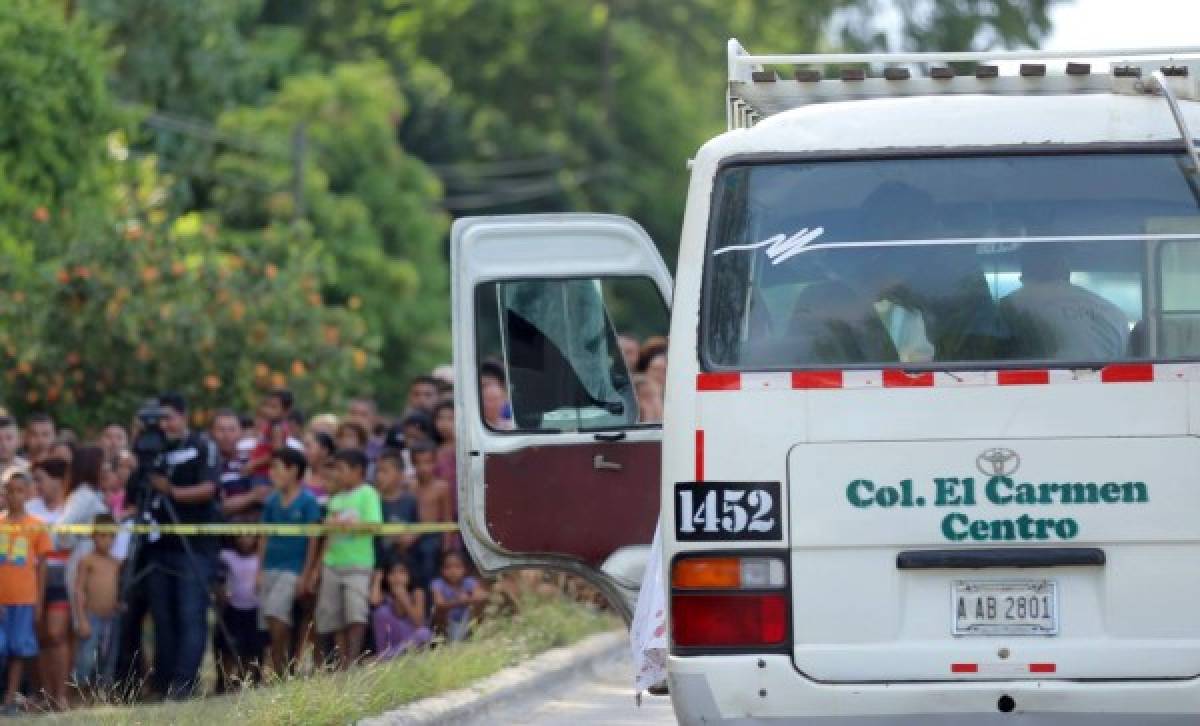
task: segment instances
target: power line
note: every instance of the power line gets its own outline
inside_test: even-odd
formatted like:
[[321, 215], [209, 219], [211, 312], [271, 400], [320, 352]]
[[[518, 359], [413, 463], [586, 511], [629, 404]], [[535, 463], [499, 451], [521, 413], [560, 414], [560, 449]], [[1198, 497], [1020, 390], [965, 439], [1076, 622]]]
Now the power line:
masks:
[[[448, 189], [464, 192], [444, 197], [441, 207], [452, 212], [477, 210], [549, 197], [580, 186], [610, 171], [614, 165], [603, 164], [586, 171], [569, 171], [560, 155], [550, 154], [524, 158], [489, 161], [467, 161], [424, 164], [441, 179]], [[142, 120], [145, 126], [159, 132], [172, 133], [224, 146], [234, 150], [291, 162], [293, 170], [304, 168], [296, 153], [306, 154], [305, 147], [321, 151], [321, 145], [306, 137], [305, 143], [297, 146], [293, 138], [286, 141], [275, 138], [256, 138], [224, 132], [206, 120], [160, 111], [152, 111]], [[207, 179], [239, 188], [268, 192], [279, 191], [284, 188], [219, 172], [204, 164], [185, 164], [160, 156], [159, 162], [165, 170], [186, 176]], [[291, 188], [295, 192], [302, 190], [299, 179], [294, 179]], [[549, 174], [535, 179], [522, 178], [533, 174]]]
[[513, 183], [496, 187], [494, 191], [445, 197], [442, 201], [442, 206], [449, 211], [456, 212], [470, 211], [529, 201], [553, 195], [577, 188], [611, 172], [616, 166], [612, 164], [601, 164], [589, 171], [577, 172], [570, 175], [568, 179], [563, 179], [562, 175], [521, 183]]
[[466, 161], [441, 164], [427, 162], [426, 166], [443, 178], [458, 177], [484, 177], [518, 175], [556, 171], [564, 167], [563, 159], [555, 154], [546, 156], [485, 162], [477, 161]]
[[265, 193], [283, 190], [282, 189], [253, 179], [231, 175], [217, 171], [208, 166], [194, 164], [190, 165], [183, 162], [145, 152], [129, 150], [129, 159], [143, 159], [153, 156], [164, 171], [182, 176], [206, 179], [219, 182], [236, 188], [249, 189]]
[[290, 156], [288, 143], [278, 144], [270, 143], [263, 140], [253, 140], [243, 136], [234, 136], [221, 131], [214, 125], [191, 118], [159, 112], [151, 112], [143, 121], [144, 125], [157, 130], [174, 132], [186, 136], [224, 145], [233, 148], [252, 153], [268, 155], [286, 159]]
[[[291, 159], [291, 140], [285, 141], [278, 137], [267, 140], [263, 137], [256, 139], [243, 135], [234, 135], [220, 130], [213, 124], [201, 119], [160, 111], [153, 111], [144, 118], [143, 124], [156, 130], [169, 131], [253, 153], [260, 153]], [[464, 161], [441, 163], [425, 162], [426, 166], [440, 176], [459, 178], [505, 176], [557, 171], [565, 166], [563, 159], [557, 153], [524, 158], [490, 161]], [[321, 145], [308, 139], [308, 145], [319, 150]]]

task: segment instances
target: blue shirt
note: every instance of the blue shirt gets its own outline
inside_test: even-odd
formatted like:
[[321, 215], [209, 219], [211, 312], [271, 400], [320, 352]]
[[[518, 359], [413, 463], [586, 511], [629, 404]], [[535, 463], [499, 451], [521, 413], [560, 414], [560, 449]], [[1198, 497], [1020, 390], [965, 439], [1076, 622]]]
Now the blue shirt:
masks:
[[[289, 506], [284, 506], [282, 496], [279, 491], [272, 492], [264, 504], [262, 523], [306, 524], [319, 523], [321, 519], [321, 510], [316, 498], [306, 491], [301, 490]], [[263, 565], [263, 570], [281, 570], [302, 574], [310, 538], [302, 536], [286, 536], [276, 535], [267, 537]]]
[[[409, 493], [405, 493], [394, 499], [381, 499], [382, 519], [384, 523], [416, 523], [418, 519], [418, 505], [415, 496]], [[377, 567], [381, 567], [404, 554], [393, 542], [389, 542], [391, 537], [376, 537], [376, 559]]]

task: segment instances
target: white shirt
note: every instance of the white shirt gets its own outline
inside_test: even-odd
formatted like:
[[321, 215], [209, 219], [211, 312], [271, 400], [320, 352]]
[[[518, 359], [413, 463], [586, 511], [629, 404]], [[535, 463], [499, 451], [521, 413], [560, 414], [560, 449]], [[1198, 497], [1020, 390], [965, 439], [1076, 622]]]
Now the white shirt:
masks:
[[1104, 298], [1081, 287], [1064, 282], [1029, 282], [1000, 301], [1000, 310], [1011, 325], [1022, 352], [1041, 358], [1099, 362], [1125, 357], [1128, 348], [1129, 322], [1122, 310]]
[[65, 503], [56, 509], [50, 510], [41, 497], [34, 497], [27, 501], [25, 509], [27, 513], [41, 520], [45, 523], [51, 525], [56, 524], [63, 514], [65, 507]]
[[[28, 514], [39, 519], [47, 525], [56, 525], [61, 518], [65, 508], [65, 504], [53, 510], [49, 508], [41, 497], [35, 497], [27, 501], [25, 508]], [[59, 543], [60, 535], [51, 533], [50, 538], [54, 552], [62, 549]], [[51, 561], [64, 562], [58, 555], [52, 555]]]

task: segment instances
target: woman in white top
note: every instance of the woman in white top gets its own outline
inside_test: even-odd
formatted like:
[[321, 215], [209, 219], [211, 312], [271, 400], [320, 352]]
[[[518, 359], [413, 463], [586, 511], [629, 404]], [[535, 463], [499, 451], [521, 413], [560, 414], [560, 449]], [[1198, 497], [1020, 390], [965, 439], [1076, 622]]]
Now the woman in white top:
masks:
[[[66, 498], [58, 524], [92, 524], [96, 514], [109, 512], [100, 489], [100, 481], [104, 459], [104, 451], [100, 446], [89, 445], [77, 448], [67, 481]], [[93, 548], [92, 538], [88, 535], [68, 534], [63, 533], [56, 536], [55, 541], [56, 550], [68, 553], [65, 570], [68, 597], [73, 597], [75, 592], [75, 577], [79, 563]], [[79, 615], [79, 609], [71, 602], [70, 613]], [[68, 674], [74, 657], [69, 657], [66, 664]], [[72, 629], [77, 630], [79, 625], [76, 621]]]
[[[97, 514], [110, 512], [99, 489], [104, 461], [104, 452], [100, 446], [88, 445], [78, 449], [70, 469], [63, 512], [59, 520], [59, 524], [90, 524]], [[59, 534], [56, 539], [56, 547], [71, 551], [72, 565], [93, 548], [90, 535]], [[73, 575], [73, 566], [68, 570], [69, 578]]]

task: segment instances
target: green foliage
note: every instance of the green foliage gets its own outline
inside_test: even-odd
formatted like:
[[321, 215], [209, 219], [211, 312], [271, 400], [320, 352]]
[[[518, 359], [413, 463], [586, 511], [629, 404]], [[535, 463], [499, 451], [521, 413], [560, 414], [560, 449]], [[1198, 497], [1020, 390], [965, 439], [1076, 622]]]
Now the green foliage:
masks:
[[[402, 129], [402, 142], [415, 156], [434, 162], [469, 162], [442, 172], [447, 186], [446, 208], [457, 214], [590, 210], [622, 213], [638, 219], [673, 261], [685, 195], [685, 162], [704, 141], [722, 130], [726, 40], [734, 35], [755, 51], [813, 52], [828, 49], [830, 29], [845, 28], [843, 43], [858, 46], [887, 44], [872, 24], [884, 0], [679, 0], [652, 3], [648, 0], [446, 0], [418, 3], [347, 3], [334, 0], [267, 0], [264, 18], [300, 29], [311, 52], [336, 61], [380, 57], [390, 64], [413, 109]], [[1046, 12], [1052, 0], [900, 0], [905, 45], [939, 43], [947, 50], [982, 45], [1033, 45], [1047, 29]], [[528, 173], [515, 171], [511, 159], [546, 160]]]
[[204, 726], [219, 723], [236, 723], [251, 726], [278, 726], [349, 723], [394, 709], [417, 700], [459, 689], [551, 648], [572, 644], [590, 635], [619, 628], [621, 623], [611, 615], [562, 600], [528, 601], [516, 616], [485, 622], [480, 632], [467, 641], [412, 653], [381, 664], [367, 664], [349, 671], [291, 678], [259, 688], [247, 688], [229, 696], [153, 706], [96, 708], [43, 719], [48, 723], [85, 723], [110, 725], [163, 723]]
[[263, 93], [270, 76], [270, 65], [256, 53], [248, 34], [260, 10], [261, 0], [211, 0], [200, 2], [149, 0], [80, 0], [81, 14], [106, 30], [118, 56], [116, 71], [112, 77], [113, 88], [120, 99], [140, 103], [151, 109], [183, 114], [201, 118], [212, 118], [228, 107], [257, 100]]
[[[329, 299], [358, 309], [381, 340], [389, 375], [375, 378], [376, 393], [386, 400], [401, 401], [406, 387], [405, 373], [414, 374], [448, 358], [447, 279], [442, 244], [447, 219], [437, 209], [441, 185], [421, 162], [405, 154], [396, 142], [396, 124], [405, 112], [405, 104], [386, 66], [377, 62], [339, 64], [328, 74], [312, 73], [291, 77], [271, 100], [259, 108], [244, 108], [222, 115], [219, 130], [235, 137], [288, 138], [303, 129], [304, 141], [294, 151], [304, 163], [303, 190], [261, 191], [217, 184], [213, 192], [216, 211], [230, 223], [248, 231], [265, 224], [285, 225], [295, 216], [300, 202], [322, 262], [322, 286]], [[233, 150], [219, 155], [215, 164], [222, 177], [258, 181], [260, 189], [282, 189], [293, 173], [293, 159], [246, 154]]]
[[[448, 209], [461, 214], [581, 210], [618, 212], [637, 217], [669, 252], [675, 247], [686, 182], [685, 161], [700, 143], [719, 127], [721, 87], [717, 81], [709, 98], [700, 97], [686, 76], [694, 71], [691, 60], [663, 51], [671, 42], [631, 11], [619, 16], [604, 3], [573, 0], [516, 0], [486, 3], [460, 1], [398, 5], [373, 24], [356, 17], [349, 27], [374, 30], [359, 34], [350, 49], [386, 58], [395, 70], [414, 107], [414, 117], [403, 129], [404, 144], [420, 157], [442, 162], [470, 162], [446, 176]], [[509, 159], [545, 160], [527, 173], [508, 173]], [[315, 17], [331, 18], [331, 4], [313, 2]]]
[[1049, 9], [1058, 0], [896, 0], [904, 21], [904, 32], [917, 50], [966, 50], [978, 47], [1036, 47], [1041, 37], [1050, 30]]
[[[1047, 31], [1050, 0], [432, 0], [425, 2], [317, 0], [7, 0], [0, 10], [0, 279], [0, 351], [12, 350], [2, 398], [19, 408], [49, 407], [81, 425], [123, 414], [154, 388], [186, 389], [204, 406], [248, 403], [273, 377], [288, 376], [307, 408], [327, 405], [357, 389], [371, 390], [387, 407], [400, 407], [408, 377], [448, 358], [449, 330], [445, 236], [449, 214], [594, 210], [628, 214], [643, 224], [672, 260], [685, 198], [685, 160], [722, 127], [725, 39], [735, 35], [756, 51], [819, 51], [841, 30], [839, 46], [880, 47], [893, 41], [873, 23], [886, 1], [900, 10], [904, 44], [924, 49], [1033, 45]], [[131, 142], [106, 155], [106, 134], [123, 126]], [[177, 332], [183, 325], [204, 344], [190, 351]], [[115, 112], [111, 92], [127, 111]]]
[[310, 408], [337, 405], [377, 363], [375, 345], [359, 315], [325, 303], [319, 291], [320, 260], [313, 248], [276, 227], [251, 235], [231, 233], [195, 214], [171, 221], [157, 204], [168, 181], [157, 178], [153, 157], [138, 164], [127, 166], [128, 178], [119, 183], [116, 207], [120, 221], [76, 240], [26, 288], [0, 296], [0, 353], [6, 361], [7, 404], [21, 414], [43, 409], [80, 430], [94, 430], [108, 421], [125, 421], [144, 399], [164, 390], [180, 390], [192, 401], [196, 424], [203, 423], [214, 408], [233, 405], [249, 411], [267, 388], [289, 385]]
[[1, 267], [6, 284], [19, 284], [30, 262], [55, 254], [59, 237], [76, 227], [76, 221], [101, 192], [104, 173], [104, 135], [118, 123], [106, 86], [106, 58], [101, 37], [81, 20], [67, 21], [53, 4], [35, 0], [10, 0], [0, 4], [0, 165], [0, 253], [7, 263]]

